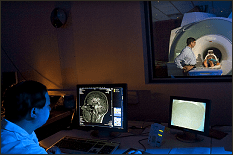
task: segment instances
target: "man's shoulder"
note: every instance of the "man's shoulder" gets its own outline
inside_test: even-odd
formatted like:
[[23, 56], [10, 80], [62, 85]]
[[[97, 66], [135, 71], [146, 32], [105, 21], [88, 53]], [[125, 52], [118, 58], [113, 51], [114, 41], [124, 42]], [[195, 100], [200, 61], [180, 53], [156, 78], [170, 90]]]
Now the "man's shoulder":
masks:
[[8, 144], [8, 145], [1, 146], [1, 154], [46, 154], [48, 153], [44, 150], [46, 149], [41, 148], [40, 146], [36, 146], [32, 147], [33, 146], [27, 146], [23, 147], [23, 146], [19, 144], [20, 145], [12, 145]]
[[1, 129], [1, 143], [5, 142], [9, 143], [12, 142], [17, 141], [17, 138], [14, 132], [9, 131], [4, 129]]
[[190, 47], [187, 46], [180, 52], [184, 54], [186, 53], [190, 53], [192, 51]]
[[190, 51], [192, 49], [188, 46], [187, 46], [182, 50], [186, 51]]
[[47, 154], [47, 152], [41, 147], [37, 144], [31, 140], [27, 139], [22, 139], [20, 140], [16, 138], [13, 134], [4, 134], [4, 135], [1, 139], [1, 153], [4, 154], [39, 154]]

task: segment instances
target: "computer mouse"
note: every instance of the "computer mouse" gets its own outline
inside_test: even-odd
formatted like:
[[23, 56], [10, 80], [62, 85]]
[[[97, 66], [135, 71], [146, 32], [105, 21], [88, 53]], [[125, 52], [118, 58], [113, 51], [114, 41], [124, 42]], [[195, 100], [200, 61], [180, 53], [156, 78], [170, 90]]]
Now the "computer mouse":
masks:
[[139, 150], [131, 150], [128, 152], [125, 153], [127, 154], [144, 154]]

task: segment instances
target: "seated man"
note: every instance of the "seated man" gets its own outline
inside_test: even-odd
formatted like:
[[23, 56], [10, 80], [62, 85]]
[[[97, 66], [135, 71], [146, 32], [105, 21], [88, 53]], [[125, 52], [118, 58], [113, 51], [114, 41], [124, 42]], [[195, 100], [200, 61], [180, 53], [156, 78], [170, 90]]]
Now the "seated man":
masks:
[[59, 148], [55, 147], [51, 148], [46, 152], [44, 148], [40, 147], [37, 137], [34, 131], [35, 130], [45, 124], [49, 117], [50, 111], [50, 99], [47, 90], [46, 86], [38, 82], [34, 81], [24, 81], [12, 86], [6, 90], [3, 96], [2, 104], [5, 109], [5, 116], [1, 122], [1, 154], [45, 154], [50, 153], [61, 154]]

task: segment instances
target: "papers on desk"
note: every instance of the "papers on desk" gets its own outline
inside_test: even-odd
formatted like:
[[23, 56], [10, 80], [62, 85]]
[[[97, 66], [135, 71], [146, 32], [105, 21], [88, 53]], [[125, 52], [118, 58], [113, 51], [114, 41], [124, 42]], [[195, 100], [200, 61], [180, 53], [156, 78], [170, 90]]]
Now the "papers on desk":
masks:
[[232, 152], [230, 151], [225, 151], [224, 147], [212, 147], [211, 155], [212, 154], [232, 154]]
[[206, 147], [195, 147], [191, 148], [173, 148], [169, 154], [210, 154], [210, 148]]
[[212, 149], [211, 149], [207, 147], [194, 147], [192, 148], [173, 148], [170, 152], [169, 154], [232, 154], [232, 152], [230, 151], [225, 151], [224, 147], [212, 147]]

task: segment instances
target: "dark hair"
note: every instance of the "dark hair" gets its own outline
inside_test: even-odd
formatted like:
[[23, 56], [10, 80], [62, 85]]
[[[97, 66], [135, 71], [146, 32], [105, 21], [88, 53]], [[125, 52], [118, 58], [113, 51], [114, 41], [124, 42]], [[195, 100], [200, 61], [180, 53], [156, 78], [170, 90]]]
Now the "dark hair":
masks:
[[186, 44], [187, 42], [187, 46], [192, 42], [196, 41], [196, 39], [191, 37], [188, 38]]
[[32, 108], [36, 107], [37, 108], [42, 108], [45, 106], [46, 100], [45, 95], [47, 91], [47, 90], [46, 86], [38, 82], [34, 81], [24, 81], [17, 84], [10, 86], [4, 93], [2, 102], [3, 106], [5, 109], [5, 118], [10, 121], [13, 122], [19, 121], [25, 118], [26, 115], [30, 112]]

